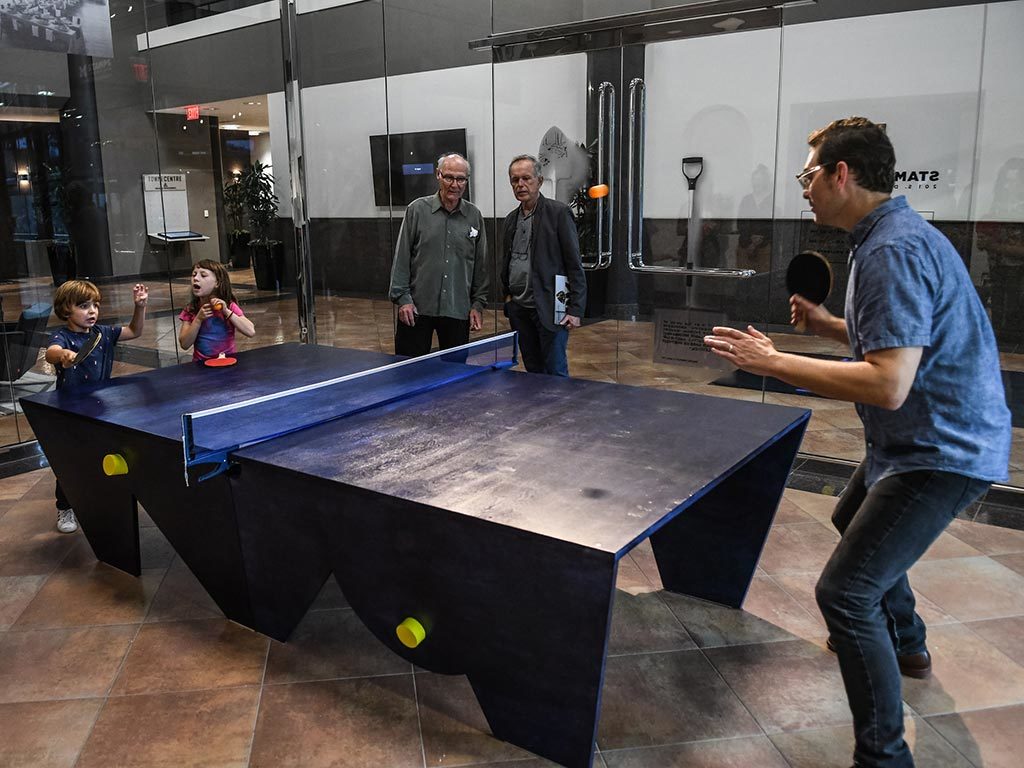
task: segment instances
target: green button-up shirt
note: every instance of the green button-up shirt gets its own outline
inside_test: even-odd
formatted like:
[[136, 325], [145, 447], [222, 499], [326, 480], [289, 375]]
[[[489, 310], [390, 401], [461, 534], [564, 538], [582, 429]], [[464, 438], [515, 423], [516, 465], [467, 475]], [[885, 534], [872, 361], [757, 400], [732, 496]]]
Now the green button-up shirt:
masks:
[[407, 208], [395, 250], [389, 293], [391, 300], [398, 305], [413, 303], [418, 314], [466, 319], [471, 309], [482, 310], [486, 302], [488, 282], [486, 234], [482, 215], [477, 207], [463, 199], [450, 215], [442, 205], [438, 194], [415, 199]]

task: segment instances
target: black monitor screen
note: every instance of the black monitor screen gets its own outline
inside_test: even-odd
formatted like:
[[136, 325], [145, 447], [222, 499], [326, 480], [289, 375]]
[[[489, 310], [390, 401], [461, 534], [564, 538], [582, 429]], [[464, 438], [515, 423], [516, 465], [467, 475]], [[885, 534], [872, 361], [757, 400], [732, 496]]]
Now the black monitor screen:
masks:
[[[456, 152], [466, 157], [466, 129], [450, 129], [446, 130], [370, 136], [370, 143], [375, 205], [380, 206], [404, 206], [417, 198], [435, 193], [437, 189], [434, 167], [438, 157], [447, 152]], [[464, 196], [470, 199], [470, 192], [468, 184]]]

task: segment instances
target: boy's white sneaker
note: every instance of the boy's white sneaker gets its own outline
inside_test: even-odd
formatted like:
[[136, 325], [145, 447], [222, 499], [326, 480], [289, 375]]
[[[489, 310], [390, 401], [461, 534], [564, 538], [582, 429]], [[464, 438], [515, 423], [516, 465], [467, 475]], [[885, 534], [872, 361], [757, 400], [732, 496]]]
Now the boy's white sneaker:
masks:
[[57, 515], [56, 528], [63, 533], [72, 533], [78, 530], [78, 523], [73, 509], [69, 509], [63, 510], [58, 510]]

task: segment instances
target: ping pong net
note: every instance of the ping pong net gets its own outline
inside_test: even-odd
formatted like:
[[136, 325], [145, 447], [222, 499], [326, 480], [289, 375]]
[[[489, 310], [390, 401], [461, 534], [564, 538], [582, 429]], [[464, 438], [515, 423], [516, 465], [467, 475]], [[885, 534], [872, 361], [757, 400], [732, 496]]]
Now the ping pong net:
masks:
[[186, 485], [189, 485], [189, 468], [199, 465], [216, 465], [213, 469], [197, 478], [201, 482], [225, 471], [229, 466], [229, 455], [235, 451], [305, 429], [430, 391], [490, 370], [512, 367], [516, 364], [516, 333], [506, 333], [428, 355], [399, 361], [378, 367], [222, 406], [181, 415]]

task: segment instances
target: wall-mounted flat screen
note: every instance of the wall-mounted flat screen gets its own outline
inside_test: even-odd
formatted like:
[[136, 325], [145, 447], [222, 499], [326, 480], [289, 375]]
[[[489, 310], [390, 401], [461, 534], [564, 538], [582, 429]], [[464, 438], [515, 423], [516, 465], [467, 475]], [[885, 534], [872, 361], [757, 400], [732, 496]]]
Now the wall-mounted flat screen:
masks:
[[[434, 165], [438, 157], [447, 152], [456, 152], [466, 156], [466, 129], [454, 129], [370, 136], [370, 144], [375, 206], [404, 206], [419, 197], [437, 192], [437, 184], [434, 172]], [[464, 197], [471, 198], [468, 184]]]

